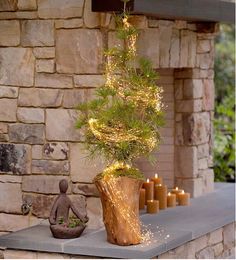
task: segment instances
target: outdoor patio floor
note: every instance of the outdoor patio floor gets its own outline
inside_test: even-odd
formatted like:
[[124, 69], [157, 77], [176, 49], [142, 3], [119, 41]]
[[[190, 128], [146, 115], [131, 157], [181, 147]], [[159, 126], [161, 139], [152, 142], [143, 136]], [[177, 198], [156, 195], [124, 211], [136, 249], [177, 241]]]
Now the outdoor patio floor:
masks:
[[143, 213], [140, 218], [144, 226], [151, 230], [153, 235], [151, 241], [138, 245], [124, 247], [110, 244], [106, 240], [106, 233], [104, 228], [96, 231], [87, 229], [80, 238], [74, 239], [57, 239], [53, 238], [48, 225], [39, 225], [5, 235], [0, 237], [0, 247], [4, 247], [14, 249], [31, 250], [49, 252], [55, 252], [80, 255], [115, 258], [149, 258], [154, 257], [187, 242], [235, 221], [235, 215], [234, 188], [234, 184], [218, 183], [215, 186], [215, 191], [199, 198], [191, 199], [191, 206], [179, 206], [162, 211], [158, 214], [147, 214]]

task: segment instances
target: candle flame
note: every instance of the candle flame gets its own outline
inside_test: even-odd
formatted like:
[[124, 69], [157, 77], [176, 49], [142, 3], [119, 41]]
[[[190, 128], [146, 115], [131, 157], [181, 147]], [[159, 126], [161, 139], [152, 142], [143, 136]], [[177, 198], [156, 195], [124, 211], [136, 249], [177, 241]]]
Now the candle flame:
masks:
[[147, 182], [148, 184], [150, 182], [148, 177]]
[[178, 190], [178, 187], [176, 187], [176, 190]]
[[181, 192], [181, 194], [184, 194], [185, 193], [183, 189]]
[[155, 178], [158, 178], [158, 174], [155, 174]]
[[170, 194], [172, 193], [168, 192], [168, 196], [172, 195]]

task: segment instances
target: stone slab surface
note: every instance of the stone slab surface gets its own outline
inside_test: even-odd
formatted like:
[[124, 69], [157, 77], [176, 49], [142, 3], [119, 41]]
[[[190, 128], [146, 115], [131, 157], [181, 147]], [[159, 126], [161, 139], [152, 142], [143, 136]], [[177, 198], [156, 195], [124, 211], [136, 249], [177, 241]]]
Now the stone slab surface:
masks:
[[235, 221], [234, 210], [234, 184], [216, 184], [215, 191], [204, 196], [197, 198], [191, 200], [191, 205], [187, 207], [182, 207], [170, 208], [155, 215], [146, 214], [142, 213], [140, 217], [143, 225], [152, 232], [152, 237], [151, 241], [139, 245], [123, 247], [110, 244], [106, 241], [106, 233], [104, 229], [96, 230], [91, 230], [87, 229], [80, 238], [74, 239], [54, 239], [50, 233], [49, 226], [44, 224], [39, 225], [9, 234], [0, 237], [0, 247], [5, 247], [13, 249], [33, 250], [51, 252], [65, 253], [81, 255], [116, 258], [151, 258], [183, 244], [189, 241]]

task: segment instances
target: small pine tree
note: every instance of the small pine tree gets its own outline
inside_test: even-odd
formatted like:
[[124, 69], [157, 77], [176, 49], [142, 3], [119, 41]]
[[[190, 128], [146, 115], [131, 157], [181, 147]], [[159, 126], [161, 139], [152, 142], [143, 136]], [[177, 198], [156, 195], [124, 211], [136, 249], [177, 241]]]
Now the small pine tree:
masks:
[[148, 156], [153, 149], [156, 148], [160, 140], [159, 128], [163, 123], [163, 117], [161, 97], [162, 89], [155, 84], [158, 78], [157, 73], [153, 70], [151, 62], [147, 59], [142, 58], [138, 59], [136, 52], [136, 42], [138, 35], [136, 28], [129, 23], [129, 17], [125, 11], [120, 15], [116, 15], [115, 19], [117, 27], [117, 38], [122, 41], [122, 45], [116, 46], [105, 51], [106, 62], [105, 67], [105, 84], [96, 89], [96, 98], [89, 102], [81, 104], [77, 107], [81, 113], [77, 122], [77, 128], [83, 128], [85, 135], [84, 143], [91, 156], [101, 155], [109, 162], [109, 167], [105, 169], [102, 176], [105, 174], [126, 175], [141, 178], [142, 176], [138, 170], [132, 167], [132, 161], [141, 156]]

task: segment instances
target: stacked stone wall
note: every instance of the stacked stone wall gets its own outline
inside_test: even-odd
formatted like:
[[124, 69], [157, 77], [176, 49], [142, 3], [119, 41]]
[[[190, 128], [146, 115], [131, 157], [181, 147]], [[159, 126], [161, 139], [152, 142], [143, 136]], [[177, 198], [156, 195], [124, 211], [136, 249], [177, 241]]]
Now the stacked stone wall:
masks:
[[[37, 223], [48, 216], [50, 207], [58, 191], [58, 181], [63, 178], [68, 179], [70, 185], [68, 194], [84, 212], [86, 206], [90, 218], [89, 225], [93, 229], [102, 225], [100, 200], [92, 179], [104, 166], [100, 158], [92, 162], [88, 161], [82, 143], [82, 133], [74, 128], [78, 114], [75, 108], [78, 103], [89, 100], [93, 96], [95, 88], [103, 83], [104, 61], [103, 50], [117, 43], [115, 36], [115, 23], [110, 14], [91, 13], [91, 0], [13, 0], [1, 0], [0, 5], [0, 177], [0, 234], [17, 230]], [[214, 54], [213, 39], [214, 33], [200, 33], [198, 24], [184, 21], [173, 21], [153, 19], [140, 15], [133, 15], [132, 22], [141, 31], [138, 43], [138, 51], [140, 55], [146, 56], [152, 60], [154, 69], [159, 70], [161, 77], [159, 83], [164, 89], [164, 100], [166, 104], [166, 125], [162, 130], [164, 139], [157, 154], [157, 167], [149, 168], [146, 162], [142, 161], [143, 172], [149, 177], [159, 170], [172, 187], [175, 182], [196, 196], [212, 190], [213, 180], [211, 149], [214, 88], [213, 79], [213, 58]], [[21, 206], [23, 202], [32, 203], [32, 217], [21, 215]], [[187, 166], [183, 165], [185, 153], [189, 158]]]

